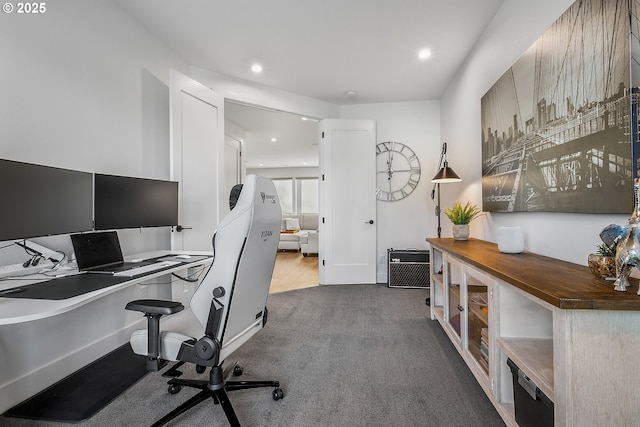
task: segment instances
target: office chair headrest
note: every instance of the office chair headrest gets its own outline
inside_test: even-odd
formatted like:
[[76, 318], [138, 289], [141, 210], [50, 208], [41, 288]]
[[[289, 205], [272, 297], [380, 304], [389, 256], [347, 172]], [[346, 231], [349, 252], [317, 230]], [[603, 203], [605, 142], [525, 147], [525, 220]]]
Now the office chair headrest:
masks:
[[230, 211], [231, 209], [232, 211], [236, 204], [242, 190], [243, 186], [243, 184], [237, 184], [232, 187], [232, 188], [230, 192], [229, 201]]

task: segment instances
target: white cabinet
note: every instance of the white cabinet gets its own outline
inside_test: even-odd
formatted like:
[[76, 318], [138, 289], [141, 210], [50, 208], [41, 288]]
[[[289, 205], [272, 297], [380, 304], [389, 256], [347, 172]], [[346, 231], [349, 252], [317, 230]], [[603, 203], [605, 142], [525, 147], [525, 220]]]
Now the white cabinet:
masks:
[[594, 278], [586, 267], [530, 253], [516, 254], [501, 254], [495, 244], [473, 239], [462, 243], [450, 239], [427, 239], [431, 246], [431, 318], [438, 321], [507, 425], [516, 426], [514, 403], [513, 376], [506, 359], [510, 359], [554, 404], [554, 421], [556, 426], [637, 426], [640, 418], [640, 407], [635, 398], [640, 378], [636, 357], [640, 347], [640, 296], [636, 295], [638, 283], [626, 293], [614, 292], [610, 283]]

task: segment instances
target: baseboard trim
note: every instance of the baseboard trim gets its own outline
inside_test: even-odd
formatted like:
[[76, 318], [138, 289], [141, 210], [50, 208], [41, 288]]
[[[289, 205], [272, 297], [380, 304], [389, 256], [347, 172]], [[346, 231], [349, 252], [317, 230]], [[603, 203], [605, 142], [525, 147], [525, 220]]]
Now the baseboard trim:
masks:
[[78, 370], [128, 342], [129, 337], [134, 330], [146, 327], [145, 319], [142, 319], [63, 356], [26, 374], [0, 385], [0, 413], [4, 413], [9, 409], [63, 379]]

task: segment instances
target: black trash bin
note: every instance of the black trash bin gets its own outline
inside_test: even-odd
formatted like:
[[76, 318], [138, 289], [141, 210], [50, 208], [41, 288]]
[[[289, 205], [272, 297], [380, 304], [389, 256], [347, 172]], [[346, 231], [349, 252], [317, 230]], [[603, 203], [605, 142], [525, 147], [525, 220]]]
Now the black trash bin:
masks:
[[529, 377], [525, 375], [511, 359], [507, 359], [507, 363], [512, 372], [514, 395], [515, 419], [520, 427], [553, 427], [554, 423], [554, 404], [535, 384]]

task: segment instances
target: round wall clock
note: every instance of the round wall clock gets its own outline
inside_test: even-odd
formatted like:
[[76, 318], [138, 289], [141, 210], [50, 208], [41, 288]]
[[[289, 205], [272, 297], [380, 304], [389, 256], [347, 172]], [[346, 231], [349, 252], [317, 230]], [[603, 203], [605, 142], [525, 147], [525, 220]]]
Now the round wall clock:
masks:
[[414, 191], [418, 184], [421, 172], [420, 163], [417, 156], [412, 149], [401, 143], [389, 141], [380, 143], [376, 145], [377, 181], [376, 198], [380, 200], [385, 201], [397, 201], [406, 197]]

